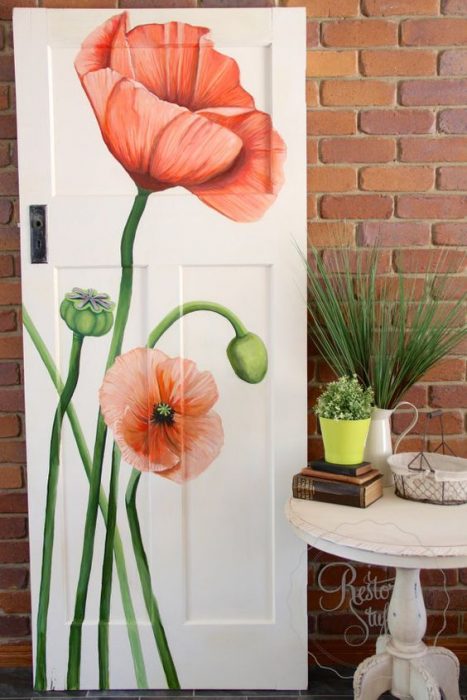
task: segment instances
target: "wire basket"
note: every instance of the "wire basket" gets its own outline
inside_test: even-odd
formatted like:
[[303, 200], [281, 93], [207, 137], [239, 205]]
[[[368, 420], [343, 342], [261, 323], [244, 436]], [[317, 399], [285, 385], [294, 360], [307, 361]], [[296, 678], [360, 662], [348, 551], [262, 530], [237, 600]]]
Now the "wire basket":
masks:
[[[394, 454], [387, 459], [394, 477], [396, 496], [410, 500], [441, 505], [459, 505], [467, 502], [467, 459], [457, 458], [444, 440], [444, 433], [442, 411], [438, 410], [427, 414], [424, 431], [423, 442], [426, 447], [427, 421], [439, 416], [441, 427], [441, 442], [431, 454], [425, 451]], [[451, 454], [446, 454], [447, 449]]]

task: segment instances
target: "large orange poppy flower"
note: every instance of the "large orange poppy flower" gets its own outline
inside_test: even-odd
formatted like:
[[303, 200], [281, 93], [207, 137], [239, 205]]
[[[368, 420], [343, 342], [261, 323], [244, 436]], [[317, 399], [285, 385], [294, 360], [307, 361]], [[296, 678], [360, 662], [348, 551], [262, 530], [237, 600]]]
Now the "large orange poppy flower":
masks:
[[180, 358], [170, 358], [161, 351], [144, 348], [137, 348], [117, 357], [115, 363], [106, 373], [99, 395], [101, 408], [105, 422], [111, 429], [124, 459], [137, 470], [153, 472], [179, 483], [195, 477], [204, 471], [218, 455], [223, 444], [223, 431], [220, 417], [210, 409], [218, 399], [217, 387], [211, 373], [198, 371], [194, 362]]
[[191, 191], [207, 204], [235, 221], [251, 221], [259, 219], [274, 201], [283, 182], [283, 165], [286, 149], [281, 137], [273, 130], [270, 115], [255, 109], [254, 98], [240, 86], [238, 66], [233, 59], [216, 51], [209, 37], [209, 29], [178, 22], [141, 25], [127, 32], [127, 12], [109, 19], [86, 38], [75, 62], [75, 67], [97, 118], [105, 143], [140, 188], [157, 191], [180, 185]]

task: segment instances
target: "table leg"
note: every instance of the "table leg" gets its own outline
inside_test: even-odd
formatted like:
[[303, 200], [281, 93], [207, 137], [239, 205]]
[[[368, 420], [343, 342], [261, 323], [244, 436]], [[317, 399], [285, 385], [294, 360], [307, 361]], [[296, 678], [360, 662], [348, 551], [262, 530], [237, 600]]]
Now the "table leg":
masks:
[[402, 699], [427, 700], [441, 700], [441, 691], [446, 700], [460, 700], [459, 689], [459, 664], [455, 655], [448, 650], [438, 647], [427, 647], [423, 642], [427, 622], [426, 611], [420, 581], [419, 570], [398, 568], [392, 595], [388, 610], [388, 625], [390, 636], [380, 640], [376, 655], [367, 659], [358, 667], [354, 677], [355, 700], [376, 700], [380, 694], [389, 689], [394, 696]]

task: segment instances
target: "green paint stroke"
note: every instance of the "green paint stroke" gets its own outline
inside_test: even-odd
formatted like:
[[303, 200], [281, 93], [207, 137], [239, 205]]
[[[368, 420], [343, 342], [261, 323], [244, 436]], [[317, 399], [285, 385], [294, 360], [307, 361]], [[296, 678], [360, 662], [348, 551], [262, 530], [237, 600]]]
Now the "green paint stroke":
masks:
[[108, 689], [110, 684], [109, 661], [109, 628], [113, 567], [113, 555], [116, 526], [118, 488], [121, 454], [118, 447], [114, 442], [112, 454], [112, 465], [109, 489], [109, 502], [106, 534], [102, 572], [100, 607], [100, 615], [98, 633], [98, 650], [100, 662], [99, 667], [99, 689]]
[[143, 543], [136, 505], [137, 488], [141, 477], [141, 473], [133, 468], [126, 492], [126, 506], [132, 542], [145, 604], [153, 631], [160, 658], [169, 689], [174, 690], [180, 689], [180, 686], [175, 666], [171, 655], [156, 598], [152, 590], [152, 584], [150, 571], [146, 554]]
[[[116, 527], [114, 541], [114, 553], [122, 600], [133, 661], [137, 686], [142, 689], [147, 688], [148, 684], [137, 623], [130, 591], [122, 542], [118, 529]], [[64, 385], [57, 368], [50, 354], [24, 305], [22, 310], [23, 324], [44, 364], [51, 379], [59, 395], [63, 392]], [[71, 402], [67, 406], [66, 411], [88, 481], [90, 478], [92, 467], [91, 457], [75, 410]], [[108, 506], [105, 494], [101, 487], [99, 495], [99, 506], [106, 524], [108, 516]]]
[[[94, 549], [99, 493], [101, 485], [102, 470], [107, 432], [107, 427], [99, 410], [88, 500], [84, 532], [80, 571], [75, 600], [74, 618], [70, 627], [67, 689], [72, 690], [79, 689], [80, 681], [82, 626], [84, 620]], [[131, 302], [133, 279], [133, 247], [138, 225], [147, 203], [149, 192], [140, 190], [136, 196], [121, 239], [121, 277], [119, 297], [111, 343], [106, 368], [111, 367], [116, 357], [120, 354]], [[99, 673], [103, 673], [101, 661], [99, 657]], [[103, 633], [108, 632], [108, 625], [104, 625]]]
[[78, 381], [83, 336], [74, 333], [69, 362], [68, 376], [61, 394], [55, 414], [53, 424], [50, 443], [49, 470], [48, 477], [43, 542], [41, 574], [37, 620], [37, 644], [35, 686], [35, 690], [47, 690], [47, 667], [46, 656], [47, 634], [47, 621], [50, 597], [52, 562], [54, 540], [57, 488], [59, 473], [61, 430], [64, 416], [72, 397]]

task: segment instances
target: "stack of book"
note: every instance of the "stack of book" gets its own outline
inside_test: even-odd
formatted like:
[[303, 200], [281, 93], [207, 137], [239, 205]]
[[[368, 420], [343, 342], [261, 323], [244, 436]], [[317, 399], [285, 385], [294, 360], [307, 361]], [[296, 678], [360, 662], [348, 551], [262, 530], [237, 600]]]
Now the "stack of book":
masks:
[[316, 460], [311, 463], [310, 467], [304, 469], [293, 477], [293, 496], [300, 499], [320, 501], [365, 508], [377, 500], [383, 495], [382, 474], [366, 461], [356, 465], [343, 465], [330, 463], [323, 460]]

